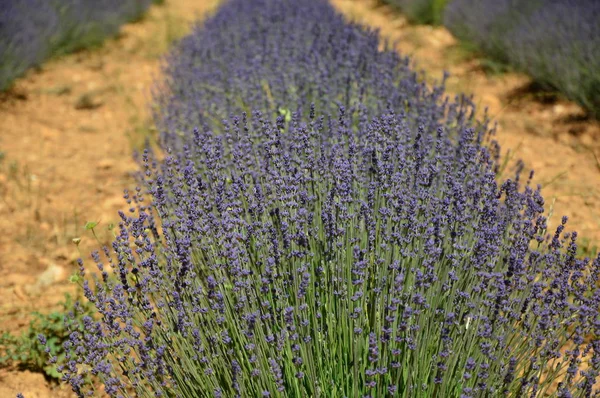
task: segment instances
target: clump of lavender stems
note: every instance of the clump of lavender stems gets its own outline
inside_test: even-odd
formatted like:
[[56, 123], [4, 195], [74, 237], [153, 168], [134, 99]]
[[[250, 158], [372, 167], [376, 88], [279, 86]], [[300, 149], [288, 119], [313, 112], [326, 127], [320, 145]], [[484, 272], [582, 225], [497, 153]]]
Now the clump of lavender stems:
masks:
[[16, 78], [23, 74], [27, 69], [38, 66], [46, 59], [50, 57], [98, 45], [106, 38], [116, 34], [122, 24], [138, 19], [151, 4], [152, 0], [1, 0], [0, 5], [0, 91], [8, 89]]
[[[324, 112], [335, 114], [340, 105], [351, 111], [361, 104], [369, 117], [378, 116], [389, 108], [405, 114], [407, 123], [416, 128], [421, 125], [434, 131], [440, 123], [457, 131], [462, 119], [469, 117], [474, 108], [468, 98], [460, 97], [450, 101], [444, 98], [443, 81], [430, 90], [411, 67], [409, 58], [403, 57], [380, 40], [377, 33], [346, 21], [325, 0], [231, 0], [223, 4], [216, 14], [197, 27], [170, 52], [164, 67], [164, 81], [157, 85], [155, 92], [155, 117], [166, 147], [179, 148], [195, 127], [202, 126], [217, 130], [222, 128], [221, 120], [235, 114], [260, 110], [273, 121], [281, 114], [289, 118], [294, 108], [308, 110], [311, 103]], [[452, 105], [458, 112], [448, 112], [448, 105]]]
[[548, 237], [540, 192], [518, 176], [497, 186], [490, 153], [485, 149], [486, 131], [464, 130], [456, 142], [442, 128], [435, 132], [407, 128], [405, 118], [390, 112], [372, 121], [352, 119], [341, 108], [339, 118], [317, 116], [312, 108], [306, 121], [299, 110], [288, 124], [282, 116], [273, 124], [259, 113], [227, 121], [224, 134], [195, 130], [193, 143], [159, 163], [145, 152], [145, 182], [154, 201], [148, 206], [140, 188], [127, 198], [138, 213], [123, 216], [110, 261], [115, 277], [106, 274], [106, 259], [93, 255], [103, 275], [83, 287], [103, 318], [86, 320], [86, 327], [74, 327], [69, 344], [71, 358], [64, 377], [81, 397], [86, 391], [85, 375], [99, 376], [110, 396], [328, 396], [468, 397], [485, 396], [590, 396], [600, 364], [598, 321], [600, 258], [591, 263], [575, 258], [577, 233], [563, 234], [564, 222]]
[[444, 13], [444, 23], [458, 38], [474, 45], [496, 60], [509, 64], [529, 75], [546, 89], [555, 89], [582, 106], [594, 117], [600, 118], [600, 23], [600, 2], [593, 0], [455, 0], [449, 3]]

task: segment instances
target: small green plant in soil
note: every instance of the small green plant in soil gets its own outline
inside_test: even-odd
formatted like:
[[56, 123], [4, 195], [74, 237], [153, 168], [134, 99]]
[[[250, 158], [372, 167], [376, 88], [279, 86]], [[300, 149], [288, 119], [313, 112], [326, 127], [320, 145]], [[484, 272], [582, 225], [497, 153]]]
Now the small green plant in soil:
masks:
[[383, 1], [401, 10], [407, 17], [413, 23], [438, 25], [441, 24], [443, 12], [447, 2], [447, 0], [385, 0]]
[[[46, 314], [35, 312], [27, 330], [18, 335], [7, 332], [3, 332], [0, 336], [0, 368], [15, 367], [44, 373], [48, 379], [57, 380], [62, 376], [56, 367], [65, 363], [65, 353], [63, 349], [63, 344], [68, 338], [69, 331], [65, 328], [64, 319], [66, 314], [73, 311], [75, 303], [71, 295], [67, 293], [60, 309]], [[92, 307], [85, 302], [81, 307], [84, 311], [83, 315], [77, 312], [78, 320], [93, 313]], [[56, 357], [55, 363], [49, 363], [49, 357]], [[45, 339], [46, 345], [41, 343]]]

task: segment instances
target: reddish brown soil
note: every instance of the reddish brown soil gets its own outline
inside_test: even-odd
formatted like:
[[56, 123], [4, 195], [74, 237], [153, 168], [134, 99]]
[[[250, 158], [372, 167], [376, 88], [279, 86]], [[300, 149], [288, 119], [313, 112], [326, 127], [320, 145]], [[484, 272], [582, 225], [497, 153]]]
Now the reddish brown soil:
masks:
[[[0, 331], [19, 332], [26, 327], [34, 310], [45, 312], [54, 311], [66, 292], [76, 290], [67, 277], [76, 270], [75, 260], [99, 246], [94, 236], [82, 226], [88, 221], [101, 221], [94, 230], [102, 244], [110, 242], [109, 224], [117, 221], [116, 210], [124, 208], [121, 191], [136, 184], [130, 174], [137, 169], [130, 153], [142, 145], [145, 138], [154, 136], [148, 106], [152, 81], [158, 74], [160, 57], [173, 39], [186, 33], [190, 21], [204, 16], [216, 7], [218, 0], [167, 0], [166, 5], [153, 8], [142, 22], [125, 26], [120, 36], [99, 49], [66, 56], [46, 63], [40, 71], [32, 71], [17, 82], [15, 89], [0, 100], [0, 150], [5, 155], [0, 164], [0, 270]], [[574, 104], [561, 100], [546, 105], [534, 100], [531, 92], [524, 89], [530, 83], [527, 77], [517, 74], [490, 75], [483, 72], [481, 60], [466, 57], [446, 29], [407, 25], [404, 18], [371, 0], [331, 0], [349, 18], [379, 29], [384, 37], [399, 41], [398, 50], [411, 56], [429, 78], [441, 76], [443, 69], [452, 72], [447, 86], [451, 92], [472, 92], [477, 103], [487, 106], [499, 127], [498, 139], [503, 146], [536, 170], [536, 181], [544, 183], [547, 203], [554, 206], [554, 215], [568, 214], [571, 218], [571, 226], [592, 242], [600, 242], [600, 165], [594, 155], [600, 156], [600, 124], [581, 118], [582, 111]], [[0, 372], [0, 397], [11, 397], [21, 391], [28, 397], [72, 397], [68, 388], [56, 386], [46, 381], [42, 374], [3, 368]], [[72, 238], [82, 238], [79, 250], [72, 242]]]

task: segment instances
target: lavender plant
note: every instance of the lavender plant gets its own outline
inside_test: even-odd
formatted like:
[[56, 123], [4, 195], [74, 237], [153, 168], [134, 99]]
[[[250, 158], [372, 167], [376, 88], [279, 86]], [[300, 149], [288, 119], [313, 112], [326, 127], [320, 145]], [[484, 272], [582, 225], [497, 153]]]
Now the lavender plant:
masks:
[[[429, 90], [410, 67], [408, 58], [401, 57], [395, 51], [382, 49], [386, 44], [380, 42], [377, 33], [347, 22], [324, 0], [230, 0], [223, 5], [216, 14], [202, 25], [197, 26], [191, 35], [183, 39], [168, 57], [164, 70], [165, 82], [156, 89], [155, 119], [167, 142], [164, 146], [181, 147], [182, 137], [189, 137], [194, 127], [205, 125], [219, 130], [221, 120], [235, 114], [260, 110], [274, 120], [279, 114], [288, 115], [299, 106], [306, 110], [314, 102], [318, 108], [335, 113], [339, 105], [345, 106], [350, 113], [360, 104], [368, 110], [369, 118], [378, 115], [389, 107], [405, 114], [411, 126], [425, 125], [428, 130], [435, 130], [438, 124], [449, 126], [457, 122], [448, 115], [442, 85]], [[473, 106], [463, 97], [461, 115], [470, 114]]]
[[487, 129], [464, 129], [457, 139], [441, 128], [436, 131], [410, 128], [406, 115], [388, 112], [370, 122], [365, 111], [352, 114], [340, 109], [339, 117], [318, 116], [311, 106], [305, 119], [300, 108], [288, 120], [282, 115], [274, 122], [260, 112], [223, 122], [224, 133], [195, 129], [191, 143], [158, 163], [148, 151], [143, 158], [150, 203], [141, 188], [124, 196], [132, 206], [130, 215], [121, 212], [120, 231], [111, 249], [92, 255], [102, 276], [82, 283], [87, 297], [103, 317], [83, 319], [84, 325], [72, 324], [64, 377], [79, 396], [85, 396], [94, 386], [85, 379], [92, 374], [100, 379], [108, 396], [230, 397], [270, 396], [375, 397], [433, 397], [528, 396], [589, 397], [600, 392], [594, 385], [600, 369], [600, 342], [598, 338], [600, 260], [576, 259], [577, 233], [563, 233], [566, 220], [548, 236], [541, 192], [519, 176], [497, 185], [491, 153], [484, 144], [489, 139]]
[[139, 18], [154, 0], [105, 0], [95, 1], [73, 0], [5, 0], [0, 3], [0, 90], [6, 90], [14, 79], [30, 68], [38, 65], [48, 57], [96, 45], [109, 36], [115, 35], [122, 24]]
[[562, 1], [554, 0], [535, 10], [530, 16], [505, 38], [509, 44], [509, 59], [511, 63], [531, 76], [537, 81], [548, 88], [557, 89], [567, 97], [577, 102], [590, 111], [596, 118], [600, 118], [600, 22], [600, 3], [595, 1]]
[[600, 3], [594, 0], [572, 1], [555, 0], [545, 1], [508, 0], [494, 1], [455, 0], [449, 3], [444, 16], [444, 24], [459, 38], [473, 44], [497, 60], [514, 66], [530, 75], [541, 84], [560, 91], [567, 97], [579, 103], [595, 116], [600, 117], [600, 23]]
[[453, 34], [466, 43], [476, 49], [481, 50], [493, 58], [502, 62], [508, 62], [508, 49], [504, 36], [519, 25], [524, 18], [536, 7], [540, 6], [540, 1], [527, 2], [519, 0], [502, 0], [493, 2], [464, 0], [456, 0], [449, 3], [444, 15], [444, 24]]

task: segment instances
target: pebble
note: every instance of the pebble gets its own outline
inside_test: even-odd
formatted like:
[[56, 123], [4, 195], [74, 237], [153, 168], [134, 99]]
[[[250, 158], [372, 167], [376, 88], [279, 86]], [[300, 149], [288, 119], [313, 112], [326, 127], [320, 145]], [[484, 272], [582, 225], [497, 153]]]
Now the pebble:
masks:
[[565, 109], [566, 110], [564, 106], [560, 104], [555, 104], [557, 105], [554, 105], [552, 110], [555, 115], [559, 116], [565, 113]]
[[[41, 273], [37, 278], [36, 282], [32, 285], [25, 285], [25, 292], [30, 295], [39, 295], [43, 289], [56, 283], [66, 279], [67, 273], [64, 267], [57, 265], [53, 263], [49, 263], [49, 265], [44, 272]], [[15, 287], [15, 294], [17, 289]]]

